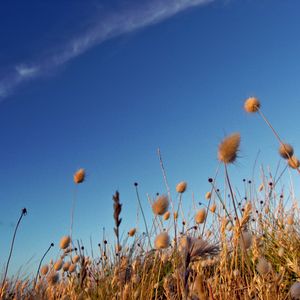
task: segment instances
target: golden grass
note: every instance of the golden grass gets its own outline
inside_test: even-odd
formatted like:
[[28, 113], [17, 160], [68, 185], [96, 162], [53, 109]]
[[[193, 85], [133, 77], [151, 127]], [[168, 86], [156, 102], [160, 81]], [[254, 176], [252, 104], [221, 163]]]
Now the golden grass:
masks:
[[[244, 180], [244, 194], [240, 196], [229, 175], [228, 165], [236, 160], [240, 141], [240, 134], [233, 134], [223, 140], [218, 149], [218, 157], [225, 167], [225, 176], [224, 185], [219, 185], [216, 179], [209, 178], [210, 191], [202, 194], [208, 201], [200, 205], [193, 204], [194, 210], [187, 215], [180, 204], [187, 186], [185, 181], [180, 182], [174, 189], [178, 196], [177, 202], [172, 198], [160, 152], [159, 156], [168, 195], [163, 195], [149, 200], [153, 215], [149, 229], [143, 211], [136, 183], [134, 184], [140, 209], [142, 213], [146, 233], [141, 232], [139, 226], [126, 229], [127, 234], [123, 241], [120, 234], [122, 206], [120, 193], [116, 192], [113, 197], [115, 242], [109, 243], [104, 239], [99, 245], [99, 257], [91, 257], [87, 255], [83, 246], [69, 236], [62, 237], [59, 247], [60, 254], [57, 260], [44, 265], [38, 270], [36, 280], [9, 280], [4, 277], [0, 292], [0, 299], [118, 299], [122, 300], [133, 299], [201, 300], [234, 299], [300, 299], [300, 234], [299, 211], [293, 191], [286, 191], [279, 184], [279, 179], [284, 177], [287, 168], [273, 176], [262, 169], [257, 187], [253, 181]], [[288, 144], [283, 144], [277, 133], [262, 113], [257, 98], [248, 98], [243, 106], [247, 112], [258, 112], [271, 128], [279, 142], [279, 153], [290, 167], [299, 171], [299, 160], [294, 156], [294, 149]], [[75, 173], [74, 180], [76, 184], [83, 182], [84, 178]], [[40, 263], [48, 252], [49, 248]]]

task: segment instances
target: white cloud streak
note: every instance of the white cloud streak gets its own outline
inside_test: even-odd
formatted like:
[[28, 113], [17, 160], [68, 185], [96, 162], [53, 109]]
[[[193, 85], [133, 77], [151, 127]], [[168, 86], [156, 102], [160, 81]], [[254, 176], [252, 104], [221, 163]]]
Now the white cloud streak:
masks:
[[38, 77], [64, 64], [85, 52], [91, 48], [104, 42], [109, 39], [158, 23], [177, 14], [178, 13], [190, 8], [195, 7], [213, 2], [215, 0], [150, 0], [147, 4], [139, 5], [138, 7], [130, 8], [99, 18], [99, 21], [95, 23], [94, 27], [81, 34], [76, 38], [69, 41], [62, 45], [58, 51], [51, 56], [41, 60], [34, 61], [29, 64], [22, 64], [12, 67], [12, 71], [5, 77], [0, 80], [0, 101], [10, 95], [20, 85], [28, 81]]
[[16, 71], [20, 77], [28, 78], [29, 77], [36, 76], [39, 70], [38, 66], [30, 67], [31, 66], [21, 65], [20, 66], [16, 66]]

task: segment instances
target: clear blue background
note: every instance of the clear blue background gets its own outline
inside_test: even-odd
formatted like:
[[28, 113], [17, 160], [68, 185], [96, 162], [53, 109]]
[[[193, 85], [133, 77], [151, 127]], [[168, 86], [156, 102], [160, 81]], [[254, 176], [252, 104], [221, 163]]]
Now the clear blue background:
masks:
[[[57, 245], [61, 236], [69, 233], [71, 205], [74, 193], [73, 173], [79, 168], [85, 168], [87, 173], [86, 182], [78, 187], [74, 226], [74, 237], [81, 238], [88, 247], [90, 235], [95, 245], [102, 239], [102, 226], [106, 227], [108, 234], [112, 233], [112, 195], [117, 188], [121, 195], [123, 223], [122, 230], [125, 235], [129, 228], [135, 226], [136, 200], [133, 183], [138, 181], [143, 204], [149, 218], [151, 214], [146, 195], [155, 196], [156, 192], [164, 193], [165, 189], [156, 151], [159, 146], [163, 155], [169, 181], [173, 189], [178, 181], [186, 180], [190, 187], [184, 198], [185, 208], [191, 207], [191, 196], [194, 191], [196, 201], [201, 201], [209, 186], [206, 178], [213, 176], [218, 163], [216, 154], [218, 143], [228, 133], [239, 131], [242, 137], [240, 157], [237, 164], [230, 169], [237, 181], [250, 177], [257, 152], [261, 151], [259, 161], [274, 171], [279, 160], [277, 153], [278, 144], [270, 130], [257, 115], [248, 115], [243, 110], [244, 99], [254, 94], [261, 99], [263, 110], [283, 138], [293, 144], [299, 155], [300, 61], [300, 40], [299, 1], [262, 0], [234, 1], [218, 1], [182, 12], [157, 24], [106, 41], [47, 74], [22, 85], [0, 103], [0, 254], [0, 266], [5, 264], [13, 231], [22, 207], [26, 207], [29, 213], [22, 222], [17, 237], [10, 270], [14, 274], [21, 264], [30, 271], [36, 268], [38, 260], [52, 241]], [[64, 41], [84, 29], [96, 5], [100, 5], [102, 15], [108, 10], [119, 11], [120, 2], [73, 1], [46, 2], [34, 1], [5, 1], [0, 6], [0, 80], [13, 65], [47, 56], [58, 48]], [[56, 247], [47, 259], [58, 255]], [[26, 262], [33, 257], [27, 268]]]

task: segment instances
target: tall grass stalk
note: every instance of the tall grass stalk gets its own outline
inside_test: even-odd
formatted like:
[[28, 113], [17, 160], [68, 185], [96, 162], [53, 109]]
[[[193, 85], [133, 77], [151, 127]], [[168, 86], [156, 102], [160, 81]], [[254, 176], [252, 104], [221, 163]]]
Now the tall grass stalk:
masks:
[[139, 207], [141, 211], [145, 227], [146, 232], [148, 239], [150, 247], [152, 248], [151, 240], [150, 235], [148, 229], [148, 227], [145, 216], [142, 206], [140, 199], [139, 193], [138, 190], [138, 185], [139, 184], [135, 183], [135, 187], [137, 199]]
[[39, 264], [36, 275], [33, 287], [35, 289], [37, 282], [40, 269], [43, 261], [45, 257], [50, 250], [54, 245], [54, 243], [51, 243], [50, 245], [42, 257], [39, 263]]
[[177, 221], [176, 223], [174, 212], [175, 214], [175, 209], [174, 204], [172, 200], [170, 188], [168, 182], [164, 165], [161, 153], [160, 148], [158, 148], [157, 151], [161, 168], [165, 185], [167, 190], [168, 197], [171, 204], [172, 210], [172, 215], [174, 227], [174, 237], [175, 249], [177, 246]]
[[3, 289], [6, 280], [8, 269], [11, 258], [14, 245], [16, 234], [20, 223], [24, 215], [25, 217], [27, 213], [27, 209], [25, 208], [23, 208], [21, 212], [21, 214], [19, 218], [14, 231], [13, 238], [12, 240], [9, 254], [5, 269], [4, 276], [2, 283], [1, 289], [2, 287]]

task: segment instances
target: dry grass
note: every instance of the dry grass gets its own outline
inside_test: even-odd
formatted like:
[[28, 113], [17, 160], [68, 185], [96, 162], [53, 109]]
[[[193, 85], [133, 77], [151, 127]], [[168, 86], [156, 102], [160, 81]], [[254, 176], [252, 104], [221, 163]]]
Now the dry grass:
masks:
[[[127, 228], [128, 236], [121, 241], [120, 232], [122, 207], [120, 194], [116, 192], [113, 197], [115, 244], [110, 245], [105, 239], [98, 245], [100, 256], [94, 259], [87, 255], [83, 246], [68, 236], [62, 237], [60, 245], [60, 257], [55, 261], [40, 267], [43, 259], [48, 252], [49, 248], [41, 260], [36, 280], [15, 281], [4, 278], [0, 293], [1, 299], [134, 299], [203, 300], [230, 299], [300, 299], [300, 247], [299, 211], [293, 190], [285, 192], [278, 182], [285, 174], [287, 167], [277, 176], [267, 175], [262, 167], [258, 187], [253, 182], [244, 180], [244, 194], [240, 195], [232, 183], [228, 172], [229, 164], [236, 160], [240, 139], [239, 134], [234, 134], [221, 143], [218, 150], [218, 157], [225, 167], [225, 182], [223, 186], [217, 184], [217, 179], [209, 179], [210, 191], [203, 194], [204, 202], [209, 204], [194, 205], [195, 210], [190, 214], [186, 214], [181, 205], [188, 184], [183, 181], [173, 187], [178, 196], [177, 201], [171, 199], [171, 193], [160, 153], [160, 161], [168, 194], [149, 200], [153, 213], [153, 217], [148, 228], [138, 192], [137, 183], [135, 185], [139, 208], [142, 213], [146, 234], [135, 227]], [[278, 134], [262, 113], [260, 104], [256, 98], [249, 98], [245, 103], [245, 110], [251, 113], [258, 113], [272, 130], [279, 143], [279, 153], [290, 167], [298, 170], [299, 164], [290, 145], [282, 143]], [[84, 182], [75, 176], [75, 183]]]

